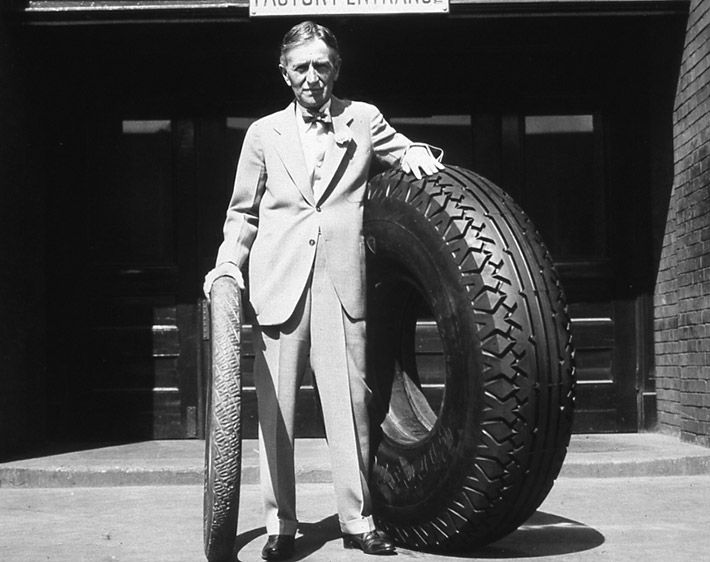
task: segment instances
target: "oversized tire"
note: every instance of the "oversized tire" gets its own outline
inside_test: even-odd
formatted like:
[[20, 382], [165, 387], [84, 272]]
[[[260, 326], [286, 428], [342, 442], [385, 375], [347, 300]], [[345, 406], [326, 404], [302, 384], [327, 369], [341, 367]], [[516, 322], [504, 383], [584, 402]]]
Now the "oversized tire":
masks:
[[234, 279], [220, 276], [214, 283], [211, 292], [210, 316], [212, 361], [211, 380], [207, 386], [207, 400], [205, 442], [205, 471], [203, 505], [204, 548], [207, 559], [211, 562], [232, 560], [237, 531], [240, 489], [241, 465], [241, 375], [240, 351], [241, 345], [241, 295]]
[[[565, 456], [570, 437], [575, 384], [572, 340], [564, 296], [550, 256], [529, 219], [505, 192], [480, 176], [461, 168], [451, 167], [419, 181], [399, 171], [388, 171], [370, 181], [364, 221], [368, 266], [368, 376], [374, 391], [372, 493], [377, 523], [401, 545], [424, 550], [435, 548], [468, 549], [497, 540], [517, 528], [532, 515], [551, 489]], [[428, 322], [435, 336], [440, 337], [444, 363], [438, 403], [434, 400], [437, 383], [421, 379], [415, 347], [416, 328]]]

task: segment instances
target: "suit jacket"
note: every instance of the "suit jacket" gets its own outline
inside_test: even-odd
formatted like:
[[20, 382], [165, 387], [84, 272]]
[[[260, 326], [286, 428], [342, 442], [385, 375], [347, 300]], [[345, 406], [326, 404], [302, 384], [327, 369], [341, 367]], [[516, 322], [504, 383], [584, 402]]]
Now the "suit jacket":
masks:
[[301, 118], [292, 102], [285, 109], [255, 121], [247, 131], [238, 164], [234, 187], [224, 226], [224, 240], [218, 251], [217, 263], [232, 262], [241, 268], [249, 257], [250, 300], [261, 325], [281, 324], [290, 317], [309, 280], [317, 243], [324, 244], [329, 273], [343, 307], [351, 318], [363, 318], [365, 314], [365, 252], [362, 231], [362, 214], [369, 169], [373, 157], [390, 166], [398, 162], [411, 142], [388, 124], [377, 108], [367, 103], [342, 100], [333, 97], [331, 104], [334, 141], [324, 157], [321, 174], [323, 185], [322, 195], [316, 200], [301, 146], [296, 119]]

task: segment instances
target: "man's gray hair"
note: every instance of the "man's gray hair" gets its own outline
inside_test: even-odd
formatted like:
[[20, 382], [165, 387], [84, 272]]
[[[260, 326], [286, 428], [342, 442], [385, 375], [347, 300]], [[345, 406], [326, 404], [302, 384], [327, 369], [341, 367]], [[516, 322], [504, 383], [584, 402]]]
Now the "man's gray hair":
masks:
[[304, 21], [294, 26], [285, 34], [281, 43], [280, 52], [280, 64], [285, 65], [285, 55], [290, 49], [314, 39], [320, 39], [334, 52], [335, 58], [334, 62], [340, 61], [340, 53], [337, 39], [330, 29], [322, 25], [309, 21]]

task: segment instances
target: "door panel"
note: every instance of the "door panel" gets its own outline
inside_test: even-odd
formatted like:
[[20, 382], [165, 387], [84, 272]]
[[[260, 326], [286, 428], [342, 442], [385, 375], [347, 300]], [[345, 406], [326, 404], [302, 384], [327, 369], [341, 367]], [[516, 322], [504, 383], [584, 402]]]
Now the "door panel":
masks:
[[474, 168], [499, 184], [510, 193], [529, 215], [540, 232], [553, 257], [568, 299], [575, 345], [578, 383], [574, 431], [578, 432], [634, 430], [636, 417], [634, 396], [636, 375], [636, 347], [639, 331], [647, 328], [635, 322], [634, 304], [616, 290], [625, 284], [616, 264], [623, 262], [624, 242], [614, 238], [619, 231], [612, 222], [616, 215], [610, 211], [619, 193], [611, 188], [607, 173], [605, 138], [600, 115], [588, 113], [569, 114], [487, 115], [474, 116]]
[[[568, 297], [576, 350], [578, 393], [575, 431], [618, 431], [632, 428], [634, 419], [635, 346], [639, 327], [634, 324], [634, 308], [616, 295], [615, 288], [620, 284], [614, 269], [616, 247], [610, 239], [610, 218], [600, 117], [590, 114], [569, 115], [491, 116], [434, 116], [426, 118], [391, 118], [399, 129], [413, 138], [436, 139], [447, 151], [446, 161], [475, 169], [500, 184], [520, 203], [540, 230], [554, 258]], [[429, 403], [435, 408], [442, 401], [445, 363], [437, 330], [431, 319], [423, 316], [418, 323], [415, 344], [417, 368]], [[256, 402], [253, 384], [253, 349], [251, 327], [254, 318], [246, 309], [243, 365], [245, 436], [256, 436]], [[323, 435], [318, 403], [312, 379], [309, 375], [299, 396], [297, 436]], [[245, 129], [252, 120], [243, 118], [228, 118], [224, 135], [231, 180]], [[213, 220], [220, 224], [232, 185], [224, 181], [223, 201]], [[220, 240], [215, 238], [212, 242], [215, 249]]]
[[178, 228], [189, 227], [179, 221], [189, 200], [180, 195], [178, 174], [182, 161], [191, 157], [184, 144], [186, 123], [163, 120], [113, 120], [98, 125], [95, 130], [88, 211], [86, 221], [87, 266], [86, 369], [81, 407], [84, 411], [87, 437], [111, 440], [155, 438], [182, 438], [196, 435], [196, 373], [194, 369], [187, 377], [184, 370], [193, 362], [198, 351], [197, 326], [190, 311], [196, 308], [181, 291], [184, 266], [191, 258], [183, 255], [195, 249], [177, 242], [183, 237]]

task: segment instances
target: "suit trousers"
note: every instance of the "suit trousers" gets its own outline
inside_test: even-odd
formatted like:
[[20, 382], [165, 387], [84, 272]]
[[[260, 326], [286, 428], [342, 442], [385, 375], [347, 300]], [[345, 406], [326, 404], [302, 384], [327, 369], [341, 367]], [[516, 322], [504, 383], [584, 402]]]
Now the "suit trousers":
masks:
[[365, 379], [365, 319], [353, 320], [345, 313], [329, 276], [323, 239], [319, 237], [311, 276], [292, 316], [283, 324], [275, 326], [258, 326], [256, 332], [255, 384], [257, 393], [259, 418], [260, 476], [265, 510], [267, 534], [294, 535], [297, 527], [294, 462], [294, 433], [296, 396], [309, 361], [312, 368], [321, 402], [331, 462], [340, 527], [343, 532], [355, 534], [374, 530], [368, 482], [369, 458], [369, 426], [368, 405], [371, 393]]

